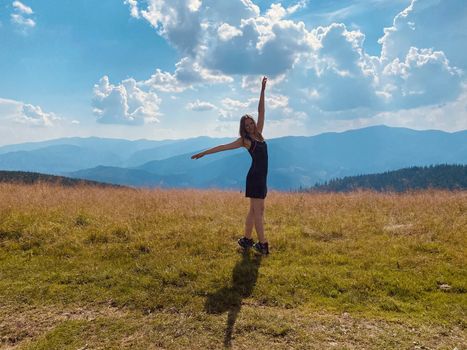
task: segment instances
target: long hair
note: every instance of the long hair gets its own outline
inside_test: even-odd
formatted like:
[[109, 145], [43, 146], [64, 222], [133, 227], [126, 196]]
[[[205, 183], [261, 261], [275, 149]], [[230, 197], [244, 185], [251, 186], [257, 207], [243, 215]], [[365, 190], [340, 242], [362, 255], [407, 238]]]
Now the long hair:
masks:
[[257, 126], [256, 122], [253, 117], [247, 114], [246, 114], [241, 117], [239, 131], [240, 136], [244, 141], [248, 134], [246, 130], [245, 125], [247, 119], [251, 119], [253, 121], [254, 125], [254, 137], [261, 141], [265, 141], [261, 133], [257, 130]]

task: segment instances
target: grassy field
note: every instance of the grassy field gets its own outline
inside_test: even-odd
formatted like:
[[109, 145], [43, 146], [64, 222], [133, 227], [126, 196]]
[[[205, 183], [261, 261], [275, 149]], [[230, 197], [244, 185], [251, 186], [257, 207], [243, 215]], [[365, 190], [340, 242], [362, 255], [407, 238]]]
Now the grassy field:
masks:
[[367, 192], [333, 194], [269, 193], [266, 203], [265, 227], [273, 254], [264, 258], [237, 252], [236, 239], [241, 236], [248, 202], [241, 193], [220, 191], [174, 190], [137, 190], [121, 188], [65, 187], [44, 184], [30, 185], [0, 184], [0, 349], [218, 349], [224, 347], [270, 349], [466, 349], [467, 273], [467, 192], [430, 191], [398, 195]]

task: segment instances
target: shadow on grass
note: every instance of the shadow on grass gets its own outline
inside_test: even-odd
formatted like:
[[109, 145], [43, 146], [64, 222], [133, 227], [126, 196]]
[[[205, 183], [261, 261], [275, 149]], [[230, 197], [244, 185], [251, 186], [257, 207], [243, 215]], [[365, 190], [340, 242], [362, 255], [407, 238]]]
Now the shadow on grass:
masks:
[[224, 347], [231, 347], [232, 336], [235, 323], [241, 308], [242, 299], [249, 297], [251, 295], [257, 280], [258, 272], [262, 257], [255, 255], [252, 258], [247, 250], [242, 253], [242, 258], [235, 266], [232, 272], [232, 287], [224, 287], [212, 294], [208, 295], [205, 305], [206, 312], [212, 314], [220, 314], [228, 311], [227, 324], [224, 339]]

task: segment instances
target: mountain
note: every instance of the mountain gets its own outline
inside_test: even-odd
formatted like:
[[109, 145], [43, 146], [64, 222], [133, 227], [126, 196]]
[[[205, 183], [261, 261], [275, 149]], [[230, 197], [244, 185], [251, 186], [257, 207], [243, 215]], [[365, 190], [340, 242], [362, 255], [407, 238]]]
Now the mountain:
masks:
[[126, 166], [133, 167], [152, 161], [165, 159], [185, 153], [192, 153], [198, 150], [214, 147], [216, 145], [228, 143], [235, 140], [232, 138], [220, 138], [198, 137], [196, 138], [181, 140], [176, 142], [145, 149], [135, 152], [130, 156], [126, 162]]
[[160, 141], [148, 140], [137, 140], [133, 141], [122, 139], [116, 139], [92, 137], [85, 138], [75, 137], [63, 138], [37, 142], [31, 142], [4, 146], [0, 147], [0, 155], [11, 152], [20, 151], [29, 151], [36, 150], [51, 146], [70, 145], [93, 150], [96, 152], [112, 152], [126, 158], [139, 151], [145, 149], [158, 147], [178, 142], [177, 140], [164, 140]]
[[115, 153], [108, 151], [95, 151], [90, 148], [85, 148], [73, 145], [52, 145], [42, 148], [36, 149], [29, 151], [16, 151], [3, 154], [0, 155], [0, 169], [5, 170], [27, 171], [59, 175], [68, 172], [76, 171], [83, 168], [94, 167], [100, 165], [122, 165], [120, 159]]
[[54, 174], [61, 174], [99, 166], [128, 167], [136, 166], [152, 160], [172, 157], [184, 152], [192, 152], [210, 147], [215, 144], [229, 142], [227, 138], [216, 139], [205, 137], [183, 140], [165, 140], [161, 141], [139, 140], [134, 141], [115, 139], [103, 139], [93, 137], [89, 138], [65, 138], [46, 141], [4, 146], [0, 148], [0, 169], [6, 170], [31, 171]]
[[409, 190], [415, 190], [432, 188], [434, 189], [463, 190], [467, 189], [467, 165], [445, 165], [440, 165], [425, 167], [413, 167], [377, 174], [363, 175], [346, 177], [339, 179], [334, 179], [321, 185], [316, 185], [307, 191], [332, 192], [345, 192], [360, 189], [369, 189], [379, 191], [392, 191], [401, 192]]
[[[392, 170], [416, 165], [420, 166], [447, 163], [467, 164], [467, 131], [452, 133], [437, 131], [418, 131], [402, 128], [394, 128], [379, 126], [336, 133], [327, 133], [310, 137], [286, 137], [268, 140], [269, 160], [268, 186], [273, 189], [286, 190], [312, 186], [316, 183], [339, 177]], [[242, 189], [251, 160], [247, 152], [244, 149], [210, 155], [194, 161], [190, 159], [191, 152], [166, 159], [148, 162], [135, 168], [159, 176], [166, 177], [177, 176], [184, 180], [172, 187], [185, 187], [189, 186], [205, 188], [212, 187]], [[103, 179], [93, 177], [93, 169], [88, 169], [86, 175], [88, 179]], [[112, 182], [112, 174], [108, 180]], [[78, 176], [73, 173], [69, 176]]]
[[[328, 133], [307, 137], [284, 137], [268, 140], [269, 164], [268, 185], [270, 189], [287, 190], [310, 187], [317, 183], [341, 177], [383, 172], [414, 166], [426, 166], [434, 164], [467, 164], [467, 130], [451, 133], [436, 130], [418, 131], [405, 128], [396, 128], [384, 126], [376, 126], [336, 133]], [[26, 151], [20, 157], [12, 152], [0, 154], [0, 169], [31, 170], [39, 168], [43, 172], [47, 172], [88, 179], [137, 186], [223, 188], [242, 189], [251, 160], [247, 150], [241, 149], [209, 155], [197, 160], [191, 160], [190, 156], [200, 150], [230, 141], [232, 139], [214, 139], [202, 137], [192, 139], [173, 141], [152, 145], [145, 139], [146, 144], [132, 153], [127, 149], [123, 158], [116, 147], [110, 149], [101, 147], [95, 150], [82, 146], [78, 149], [66, 148], [65, 152], [48, 147]], [[117, 140], [128, 147], [135, 149], [134, 145], [130, 146], [133, 141]]]

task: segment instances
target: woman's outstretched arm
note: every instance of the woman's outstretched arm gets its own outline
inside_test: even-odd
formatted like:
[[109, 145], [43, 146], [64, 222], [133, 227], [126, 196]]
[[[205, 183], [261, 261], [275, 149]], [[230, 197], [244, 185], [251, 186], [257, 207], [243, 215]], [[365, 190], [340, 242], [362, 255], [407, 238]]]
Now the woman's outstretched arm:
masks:
[[242, 138], [238, 138], [237, 140], [231, 143], [217, 146], [191, 156], [191, 159], [197, 159], [202, 157], [205, 155], [219, 152], [229, 150], [235, 149], [244, 146], [243, 143]]
[[264, 95], [267, 81], [267, 77], [263, 77], [262, 81], [262, 85], [258, 107], [258, 113], [257, 130], [261, 133], [262, 133], [264, 125], [265, 113], [265, 108]]

